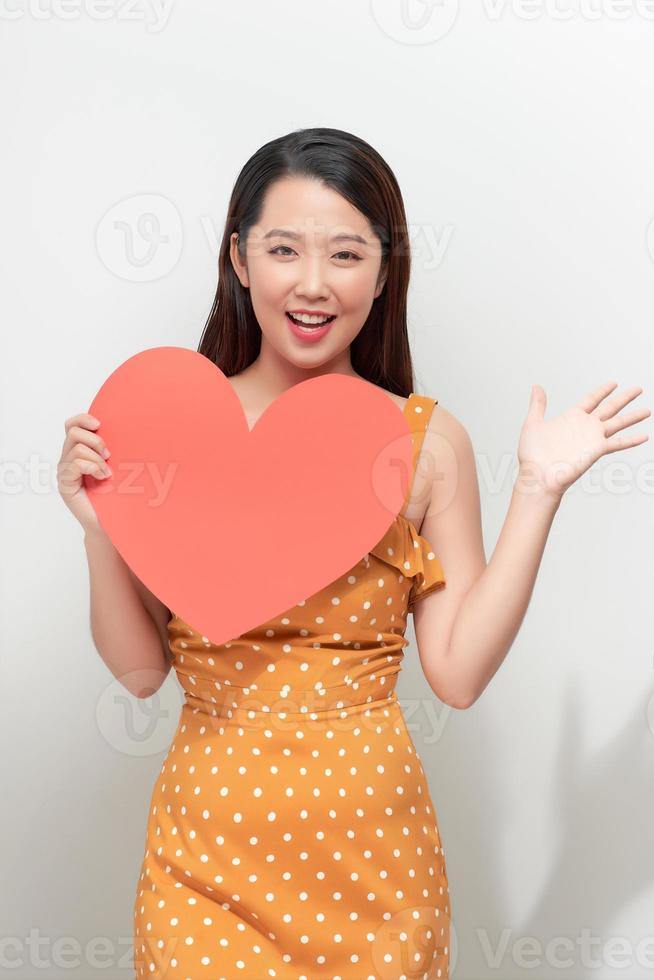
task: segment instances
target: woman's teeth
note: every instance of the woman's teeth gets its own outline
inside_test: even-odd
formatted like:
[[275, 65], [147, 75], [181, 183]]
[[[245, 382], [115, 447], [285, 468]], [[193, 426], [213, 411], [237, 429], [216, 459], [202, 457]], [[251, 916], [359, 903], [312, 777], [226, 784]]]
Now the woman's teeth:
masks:
[[310, 332], [324, 325], [334, 319], [334, 316], [326, 317], [322, 317], [306, 315], [307, 314], [298, 315], [287, 313], [287, 314], [300, 329]]

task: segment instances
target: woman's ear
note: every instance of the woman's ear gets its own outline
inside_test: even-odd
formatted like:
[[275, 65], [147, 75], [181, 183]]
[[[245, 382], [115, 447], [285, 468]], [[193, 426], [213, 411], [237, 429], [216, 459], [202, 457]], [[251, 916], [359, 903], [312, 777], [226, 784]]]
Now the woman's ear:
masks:
[[244, 288], [249, 288], [249, 279], [246, 262], [243, 260], [239, 251], [239, 235], [235, 231], [230, 237], [230, 258], [236, 275]]
[[388, 270], [386, 267], [379, 275], [377, 285], [375, 290], [374, 299], [376, 299], [381, 295], [386, 281]]

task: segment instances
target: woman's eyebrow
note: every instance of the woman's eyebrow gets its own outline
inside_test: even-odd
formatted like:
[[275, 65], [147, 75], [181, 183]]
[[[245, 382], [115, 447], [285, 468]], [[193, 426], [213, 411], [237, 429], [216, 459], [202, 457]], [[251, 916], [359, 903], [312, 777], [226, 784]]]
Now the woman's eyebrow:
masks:
[[[263, 236], [265, 240], [272, 237], [286, 237], [296, 241], [304, 237], [289, 229], [277, 228], [273, 228]], [[365, 245], [370, 244], [362, 236], [352, 233], [342, 233], [332, 236], [329, 240], [334, 242], [339, 241], [355, 241]]]

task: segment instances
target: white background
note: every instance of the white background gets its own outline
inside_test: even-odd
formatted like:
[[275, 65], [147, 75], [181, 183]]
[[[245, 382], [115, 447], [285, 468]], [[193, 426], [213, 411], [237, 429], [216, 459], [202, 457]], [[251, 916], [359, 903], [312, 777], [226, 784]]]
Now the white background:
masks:
[[[221, 3], [179, 0], [171, 5], [1, 0], [2, 176], [2, 593], [3, 895], [0, 976], [131, 978], [128, 948], [150, 796], [181, 701], [175, 677], [167, 679], [168, 717], [152, 718], [115, 686], [90, 637], [87, 569], [80, 529], [56, 493], [56, 470], [67, 416], [86, 410], [108, 373], [140, 349], [171, 344], [196, 349], [215, 289], [215, 260], [231, 186], [243, 163], [260, 145], [295, 128], [328, 125], [358, 134], [379, 149], [400, 181], [414, 244], [409, 314], [417, 391], [437, 398], [467, 426], [477, 454], [487, 557], [491, 555], [509, 503], [517, 443], [533, 382], [545, 386], [549, 414], [558, 414], [604, 380], [646, 389], [632, 407], [653, 406], [654, 164], [654, 4], [620, 2], [454, 3]], [[414, 641], [408, 649], [399, 690], [411, 733], [429, 776], [448, 866], [455, 931], [452, 976], [467, 980], [530, 978], [646, 978], [654, 964], [654, 749], [652, 575], [654, 441], [604, 458], [567, 493], [555, 520], [526, 619], [508, 658], [480, 699], [466, 712], [441, 707], [423, 678]], [[133, 227], [133, 262], [106, 230], [116, 217], [129, 223], [147, 195], [156, 195], [168, 239], [151, 254]], [[101, 937], [106, 951], [94, 961], [85, 945]], [[71, 967], [75, 941], [83, 947], [78, 970]], [[555, 945], [563, 936], [572, 941], [572, 954]], [[123, 736], [126, 717], [140, 737]]]

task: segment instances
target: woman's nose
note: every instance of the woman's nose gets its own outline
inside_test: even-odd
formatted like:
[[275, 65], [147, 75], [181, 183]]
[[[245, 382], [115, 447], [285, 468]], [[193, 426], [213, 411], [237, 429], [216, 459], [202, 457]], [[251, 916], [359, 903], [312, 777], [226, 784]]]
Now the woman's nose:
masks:
[[327, 285], [328, 273], [324, 262], [321, 258], [316, 257], [303, 260], [300, 271], [297, 288], [298, 293], [303, 293], [307, 295], [317, 295], [324, 296], [328, 289]]

